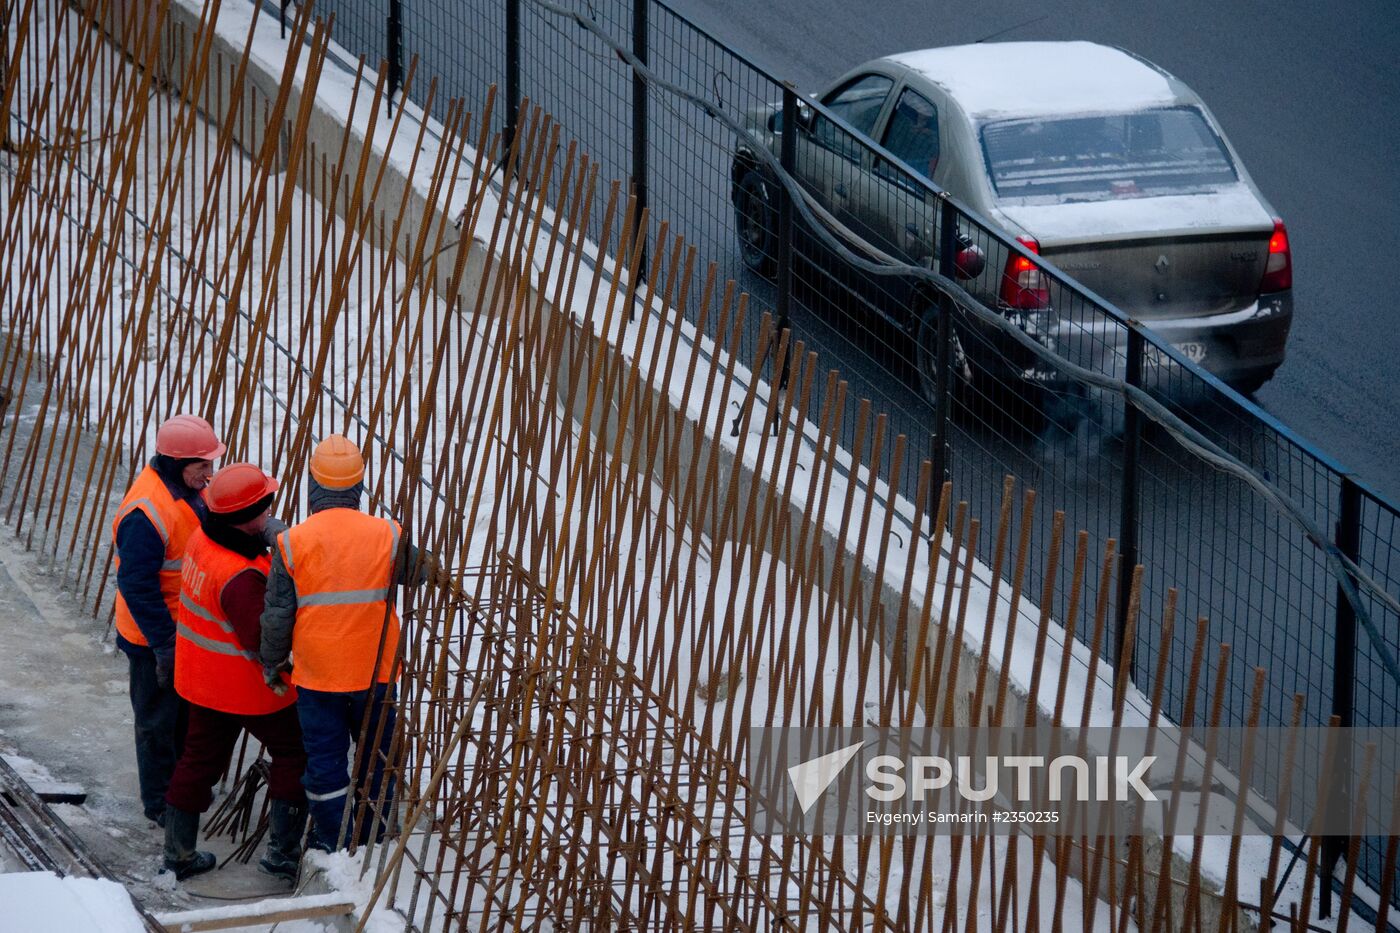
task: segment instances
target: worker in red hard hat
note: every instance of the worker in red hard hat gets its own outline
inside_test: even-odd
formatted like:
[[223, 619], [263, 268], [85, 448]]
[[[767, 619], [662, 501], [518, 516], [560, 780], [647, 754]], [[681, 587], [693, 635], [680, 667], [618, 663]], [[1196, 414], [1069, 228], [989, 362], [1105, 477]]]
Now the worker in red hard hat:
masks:
[[175, 648], [175, 616], [179, 602], [182, 562], [187, 542], [207, 512], [201, 494], [213, 473], [213, 463], [226, 449], [208, 422], [197, 416], [184, 414], [172, 417], [158, 427], [154, 457], [137, 476], [122, 501], [112, 525], [116, 567], [115, 621], [117, 632], [116, 644], [128, 657], [140, 795], [146, 817], [158, 823], [164, 823], [165, 793], [177, 760], [185, 726], [185, 709], [173, 687]]
[[[298, 689], [298, 711], [308, 760], [304, 781], [313, 829], [312, 844], [329, 851], [345, 846], [349, 839], [340, 832], [349, 807], [359, 797], [379, 809], [379, 817], [361, 823], [361, 839], [375, 834], [388, 820], [394, 790], [392, 776], [385, 782], [384, 773], [393, 738], [400, 629], [393, 586], [426, 582], [428, 567], [419, 552], [404, 541], [399, 523], [360, 512], [364, 470], [362, 451], [342, 435], [330, 435], [315, 448], [310, 461], [309, 518], [278, 535], [272, 557], [262, 628], [261, 658], [268, 684], [285, 690], [284, 672]], [[362, 723], [367, 722], [369, 741], [359, 749], [360, 772], [351, 781], [346, 762], [352, 739], [358, 741]]]
[[176, 634], [175, 690], [189, 705], [189, 720], [183, 750], [166, 794], [164, 866], [181, 880], [216, 867], [215, 856], [195, 849], [200, 816], [212, 804], [214, 786], [228, 767], [237, 739], [246, 729], [271, 756], [267, 794], [270, 804], [268, 852], [258, 865], [265, 872], [294, 883], [301, 856], [301, 839], [307, 822], [306, 799], [300, 783], [306, 762], [293, 691], [274, 692], [264, 681], [258, 655], [267, 576], [270, 567], [269, 548], [265, 535], [278, 482], [251, 463], [235, 463], [218, 470], [205, 492], [208, 514], [189, 540], [184, 560]]

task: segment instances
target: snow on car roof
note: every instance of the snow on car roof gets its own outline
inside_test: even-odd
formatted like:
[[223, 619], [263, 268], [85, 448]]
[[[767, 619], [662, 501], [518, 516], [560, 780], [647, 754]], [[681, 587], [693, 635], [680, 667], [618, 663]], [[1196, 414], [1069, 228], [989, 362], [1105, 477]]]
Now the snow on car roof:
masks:
[[983, 117], [995, 115], [1044, 115], [1128, 110], [1179, 102], [1180, 98], [1166, 76], [1151, 66], [1118, 49], [1084, 41], [984, 43], [907, 52], [886, 59], [916, 70], [946, 90], [970, 116]]

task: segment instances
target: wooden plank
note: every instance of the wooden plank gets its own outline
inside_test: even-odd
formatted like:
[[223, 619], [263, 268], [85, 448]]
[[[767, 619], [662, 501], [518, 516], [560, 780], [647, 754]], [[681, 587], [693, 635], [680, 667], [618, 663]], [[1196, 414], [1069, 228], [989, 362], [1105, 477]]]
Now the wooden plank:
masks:
[[[26, 782], [31, 790], [42, 800], [48, 803], [84, 804], [88, 795], [80, 784], [29, 774], [24, 770], [25, 760], [12, 755], [1, 756], [18, 777]], [[0, 405], [0, 418], [5, 410]]]
[[274, 898], [254, 904], [158, 914], [155, 919], [171, 933], [194, 933], [243, 927], [255, 924], [267, 924], [294, 920], [349, 915], [355, 905], [341, 895], [331, 894], [297, 898]]
[[38, 797], [46, 803], [53, 804], [62, 804], [81, 805], [85, 803], [88, 795], [82, 785], [66, 782], [41, 782], [29, 781], [30, 785]]

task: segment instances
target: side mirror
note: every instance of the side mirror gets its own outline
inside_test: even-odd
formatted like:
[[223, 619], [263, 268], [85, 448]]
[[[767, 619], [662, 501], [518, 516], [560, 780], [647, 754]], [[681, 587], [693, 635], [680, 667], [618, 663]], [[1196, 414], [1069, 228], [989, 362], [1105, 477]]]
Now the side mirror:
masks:
[[814, 121], [814, 111], [806, 102], [798, 101], [796, 109], [796, 121], [798, 126], [805, 130], [810, 130]]
[[963, 280], [976, 278], [982, 273], [985, 267], [985, 255], [982, 249], [973, 243], [959, 249], [955, 256], [954, 264], [956, 277]]

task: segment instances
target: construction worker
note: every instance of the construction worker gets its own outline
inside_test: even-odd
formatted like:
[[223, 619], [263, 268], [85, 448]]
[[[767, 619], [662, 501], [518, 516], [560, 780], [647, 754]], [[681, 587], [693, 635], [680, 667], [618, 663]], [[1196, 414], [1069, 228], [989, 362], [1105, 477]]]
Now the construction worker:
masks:
[[[284, 672], [298, 689], [298, 709], [308, 761], [304, 781], [313, 829], [312, 844], [329, 852], [347, 845], [340, 828], [347, 808], [358, 797], [381, 803], [380, 819], [387, 817], [394, 790], [391, 776], [384, 785], [384, 771], [395, 723], [394, 688], [401, 626], [393, 602], [393, 584], [422, 584], [428, 572], [417, 550], [404, 541], [398, 523], [360, 512], [365, 462], [359, 449], [342, 435], [330, 435], [314, 449], [310, 462], [309, 517], [276, 537], [262, 622], [261, 659], [268, 684], [285, 690]], [[358, 744], [362, 722], [368, 722], [368, 743], [358, 749], [360, 769], [352, 786], [346, 758], [353, 738]], [[364, 839], [379, 830], [364, 821]]]
[[226, 451], [209, 423], [194, 415], [182, 414], [170, 418], [157, 429], [154, 458], [139, 474], [122, 501], [112, 526], [116, 558], [116, 644], [127, 656], [141, 802], [147, 819], [163, 825], [166, 789], [177, 760], [185, 726], [185, 708], [173, 687], [175, 648], [175, 616], [179, 602], [182, 560], [188, 539], [197, 530], [206, 511], [201, 495], [213, 471], [213, 461]]
[[213, 801], [212, 789], [227, 768], [240, 733], [246, 729], [269, 754], [270, 835], [266, 854], [258, 866], [267, 873], [295, 883], [307, 815], [305, 795], [299, 782], [307, 764], [295, 705], [296, 691], [273, 692], [264, 681], [259, 660], [260, 624], [270, 563], [268, 542], [264, 536], [278, 482], [250, 463], [236, 463], [221, 468], [211, 480], [205, 494], [208, 512], [201, 529], [191, 535], [184, 559], [176, 635], [175, 691], [189, 704], [188, 726], [183, 749], [166, 794], [164, 866], [181, 880], [214, 868], [217, 861], [211, 853], [195, 850], [200, 817]]

